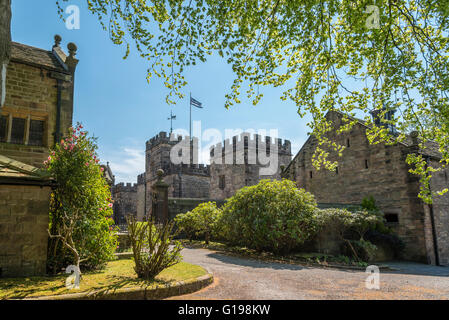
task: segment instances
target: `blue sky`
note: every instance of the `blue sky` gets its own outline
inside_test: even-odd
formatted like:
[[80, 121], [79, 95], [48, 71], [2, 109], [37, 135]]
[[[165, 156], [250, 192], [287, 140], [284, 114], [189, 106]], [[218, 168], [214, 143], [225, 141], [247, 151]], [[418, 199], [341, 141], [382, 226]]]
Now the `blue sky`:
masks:
[[170, 125], [168, 119], [171, 108], [177, 117], [173, 127], [189, 130], [189, 92], [204, 105], [204, 109], [193, 111], [193, 120], [201, 121], [202, 129], [214, 128], [220, 130], [224, 136], [225, 129], [279, 129], [279, 137], [292, 141], [292, 150], [295, 154], [307, 138], [307, 119], [300, 118], [293, 103], [279, 100], [283, 89], [261, 88], [265, 96], [258, 105], [254, 106], [242, 96], [242, 103], [234, 106], [229, 111], [224, 108], [225, 95], [231, 86], [234, 78], [231, 68], [225, 61], [216, 56], [211, 56], [206, 63], [198, 65], [188, 70], [185, 75], [188, 85], [184, 90], [186, 97], [173, 106], [169, 106], [164, 102], [167, 91], [160, 79], [154, 77], [149, 85], [146, 80], [147, 63], [133, 51], [127, 60], [122, 60], [126, 48], [113, 45], [95, 17], [86, 9], [86, 0], [70, 1], [80, 7], [80, 30], [68, 30], [63, 22], [58, 16], [55, 0], [34, 1], [26, 0], [13, 0], [12, 37], [14, 41], [50, 50], [54, 42], [53, 37], [56, 33], [62, 36], [62, 45], [65, 50], [68, 42], [74, 42], [78, 47], [77, 57], [80, 61], [76, 72], [74, 122], [81, 121], [88, 131], [98, 137], [100, 157], [103, 163], [109, 161], [118, 182], [135, 182], [137, 174], [144, 172], [144, 157], [145, 141], [161, 131], [169, 131]]

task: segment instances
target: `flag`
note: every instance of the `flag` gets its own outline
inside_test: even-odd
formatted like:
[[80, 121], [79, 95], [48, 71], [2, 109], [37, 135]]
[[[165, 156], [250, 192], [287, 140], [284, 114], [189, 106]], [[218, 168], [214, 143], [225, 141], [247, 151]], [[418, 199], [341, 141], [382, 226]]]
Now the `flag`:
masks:
[[190, 98], [190, 104], [194, 106], [195, 107], [199, 108], [203, 108], [202, 105], [202, 103], [191, 97]]

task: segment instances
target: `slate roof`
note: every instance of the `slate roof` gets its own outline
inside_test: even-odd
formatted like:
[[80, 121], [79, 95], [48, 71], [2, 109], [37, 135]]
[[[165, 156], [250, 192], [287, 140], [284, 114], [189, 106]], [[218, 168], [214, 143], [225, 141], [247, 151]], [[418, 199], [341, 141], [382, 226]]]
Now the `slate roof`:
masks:
[[6, 179], [13, 179], [41, 181], [49, 181], [51, 180], [50, 176], [40, 169], [13, 159], [0, 155], [0, 181]]
[[11, 51], [11, 61], [14, 61], [23, 63], [38, 67], [42, 67], [48, 70], [53, 71], [69, 74], [69, 72], [63, 63], [61, 63], [53, 52], [15, 42], [12, 42]]

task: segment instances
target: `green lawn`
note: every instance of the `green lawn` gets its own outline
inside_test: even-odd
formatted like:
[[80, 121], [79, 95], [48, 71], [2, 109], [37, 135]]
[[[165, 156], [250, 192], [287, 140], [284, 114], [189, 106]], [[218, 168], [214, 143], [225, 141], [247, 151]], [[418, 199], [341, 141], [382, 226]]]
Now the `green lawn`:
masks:
[[15, 299], [64, 294], [86, 292], [106, 292], [122, 288], [138, 287], [151, 288], [158, 286], [165, 286], [173, 282], [190, 280], [206, 274], [207, 273], [202, 267], [183, 262], [166, 269], [159, 274], [153, 282], [138, 279], [133, 269], [134, 263], [132, 259], [111, 261], [103, 271], [87, 272], [83, 274], [80, 284], [80, 289], [74, 289], [70, 290], [65, 287], [65, 281], [68, 275], [64, 274], [52, 277], [37, 277], [0, 279], [0, 299]]

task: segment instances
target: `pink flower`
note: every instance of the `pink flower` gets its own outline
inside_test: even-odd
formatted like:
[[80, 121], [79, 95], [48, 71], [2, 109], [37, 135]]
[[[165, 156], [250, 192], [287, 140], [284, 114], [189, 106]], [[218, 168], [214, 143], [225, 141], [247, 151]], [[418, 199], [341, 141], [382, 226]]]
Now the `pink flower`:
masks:
[[112, 208], [113, 206], [112, 202], [111, 204], [110, 202], [108, 205], [109, 208]]
[[102, 173], [104, 170], [104, 168], [102, 167], [100, 169]]
[[104, 208], [99, 208], [99, 211], [102, 211], [103, 209]]
[[49, 156], [48, 159], [48, 161], [51, 161], [51, 156]]
[[85, 164], [88, 168], [89, 164], [87, 161]]

